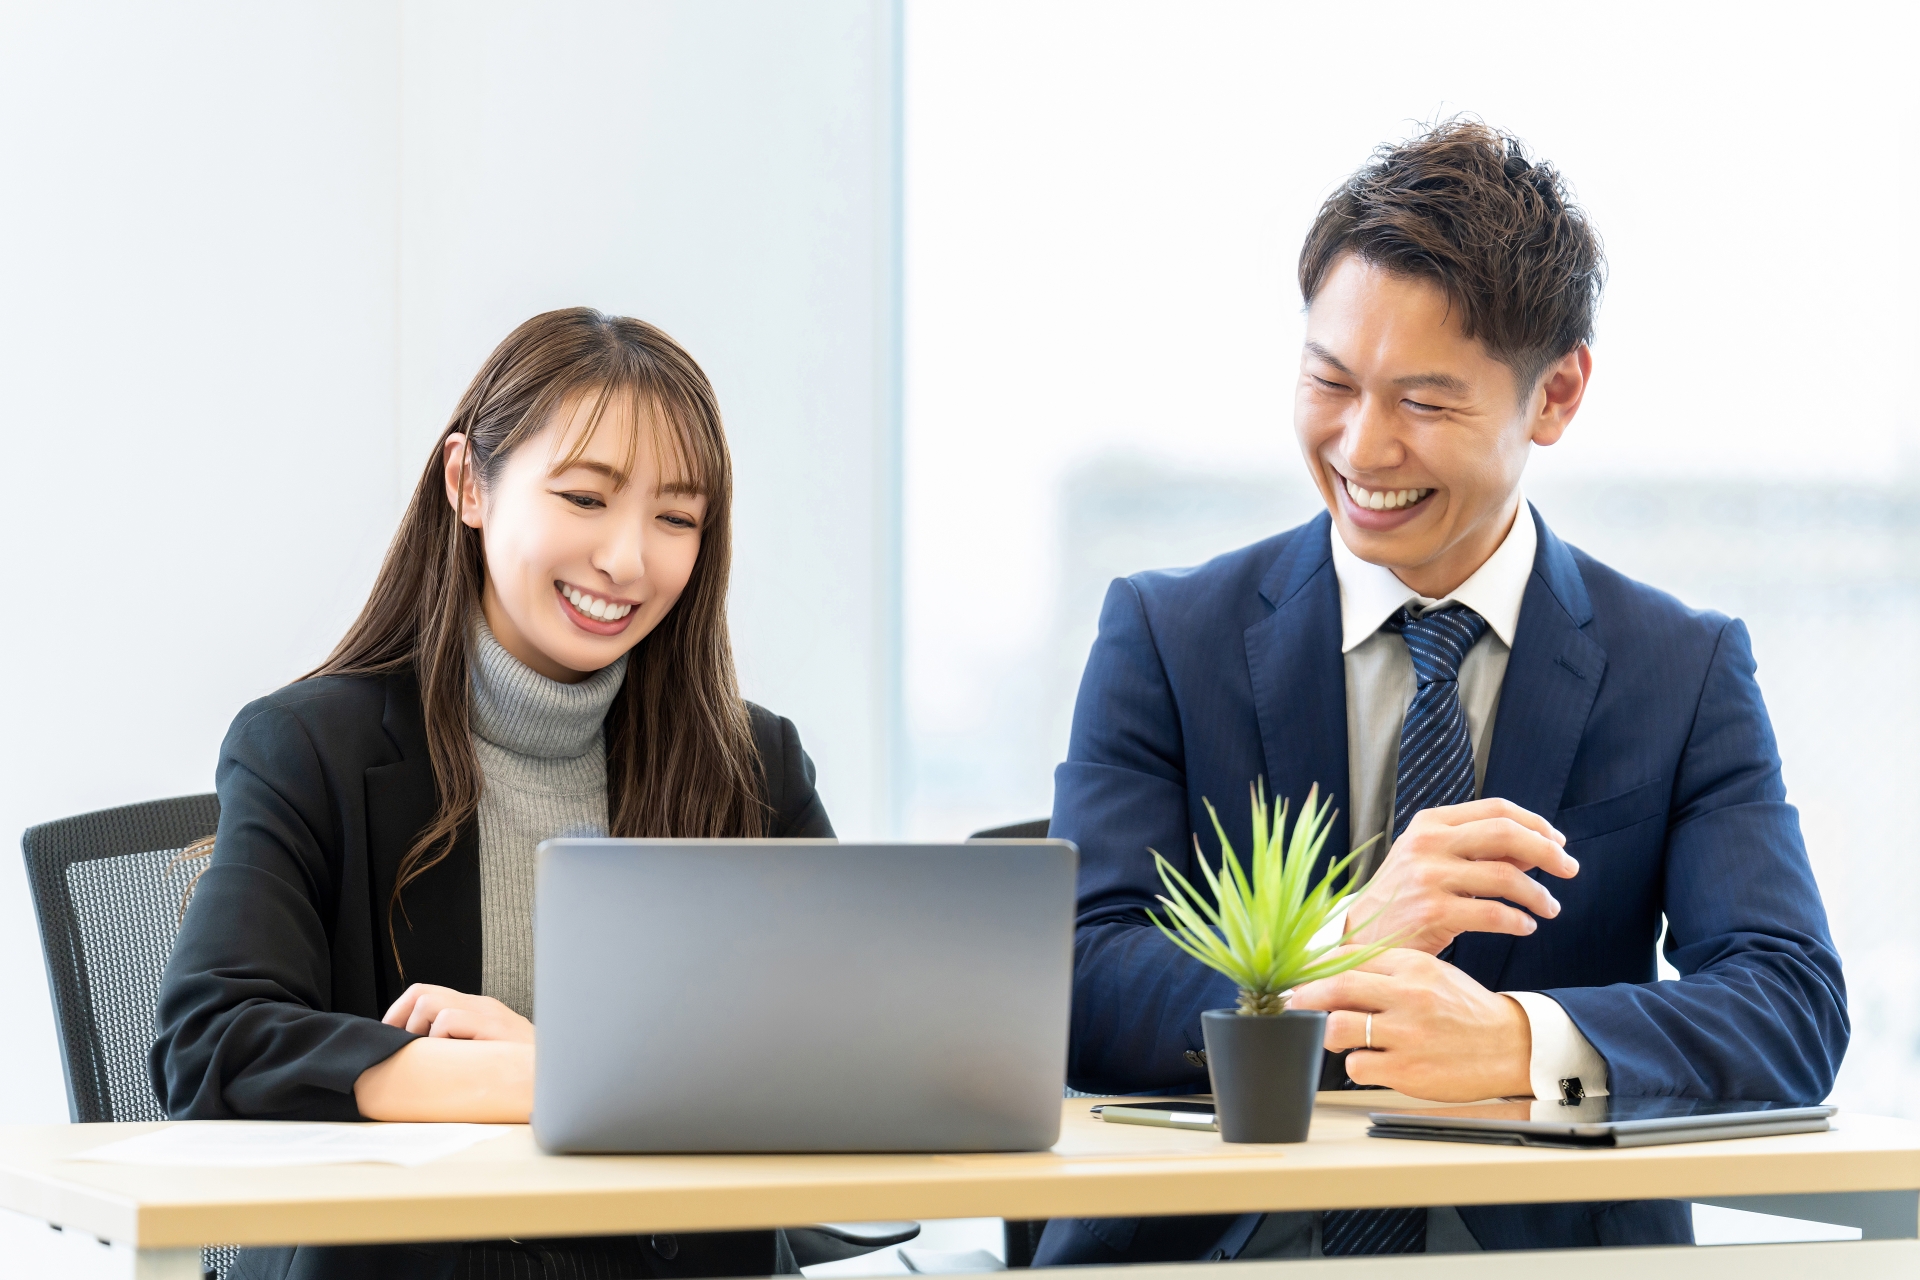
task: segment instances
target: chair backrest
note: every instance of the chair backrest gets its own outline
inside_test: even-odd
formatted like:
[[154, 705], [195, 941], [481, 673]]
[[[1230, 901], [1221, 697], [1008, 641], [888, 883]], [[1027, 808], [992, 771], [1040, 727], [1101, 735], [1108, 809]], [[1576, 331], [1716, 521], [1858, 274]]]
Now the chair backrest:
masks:
[[160, 982], [178, 930], [186, 894], [207, 859], [180, 860], [180, 850], [215, 832], [219, 813], [217, 796], [208, 794], [148, 802], [76, 816], [32, 827], [23, 834], [22, 846], [41, 935], [61, 1047], [71, 1120], [78, 1122], [157, 1120], [166, 1118], [153, 1092], [148, 1068]]
[[1044, 839], [1049, 835], [1050, 819], [1042, 818], [974, 832], [969, 838], [974, 839]]

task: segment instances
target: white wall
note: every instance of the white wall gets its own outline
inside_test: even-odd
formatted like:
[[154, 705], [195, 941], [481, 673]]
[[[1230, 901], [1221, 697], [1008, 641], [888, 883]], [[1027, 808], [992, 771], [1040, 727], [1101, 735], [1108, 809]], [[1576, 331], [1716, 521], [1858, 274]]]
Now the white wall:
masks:
[[363, 595], [393, 517], [398, 53], [395, 22], [379, 6], [234, 6], [182, 10], [131, 5], [77, 10], [51, 4], [0, 8], [0, 462], [0, 828], [8, 847], [0, 867], [0, 1120], [33, 1122], [66, 1116], [38, 941], [18, 854], [18, 832], [33, 822], [130, 801], [210, 790], [215, 749], [234, 710], [320, 659]]
[[[91, 808], [210, 789], [216, 747], [234, 710], [321, 659], [357, 608], [429, 443], [474, 367], [513, 324], [546, 307], [583, 303], [656, 320], [688, 345], [716, 382], [741, 477], [733, 627], [749, 695], [794, 718], [821, 769], [822, 793], [843, 833], [885, 829], [894, 714], [897, 334], [897, 23], [892, 1], [503, 5], [329, 3], [76, 6], [0, 3], [0, 546], [0, 834]], [[17, 854], [0, 857], [0, 1122], [56, 1120], [66, 1115], [35, 927]]]

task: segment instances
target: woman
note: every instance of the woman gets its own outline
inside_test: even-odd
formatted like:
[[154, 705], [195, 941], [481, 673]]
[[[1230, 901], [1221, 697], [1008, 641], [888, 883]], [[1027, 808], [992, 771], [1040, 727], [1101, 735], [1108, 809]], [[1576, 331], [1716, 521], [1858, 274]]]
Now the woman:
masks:
[[[816, 838], [833, 834], [792, 724], [739, 698], [725, 619], [730, 547], [731, 466], [712, 389], [692, 358], [655, 327], [581, 308], [543, 314], [519, 326], [484, 363], [436, 446], [359, 618], [319, 670], [242, 710], [224, 742], [216, 776], [222, 811], [209, 866], [193, 893], [162, 987], [152, 1073], [173, 1118], [525, 1122], [533, 1101], [532, 898], [534, 845], [553, 835]], [[239, 1272], [264, 1275], [739, 1275], [782, 1269], [775, 1232], [683, 1237], [664, 1249], [635, 1239], [248, 1252]]]

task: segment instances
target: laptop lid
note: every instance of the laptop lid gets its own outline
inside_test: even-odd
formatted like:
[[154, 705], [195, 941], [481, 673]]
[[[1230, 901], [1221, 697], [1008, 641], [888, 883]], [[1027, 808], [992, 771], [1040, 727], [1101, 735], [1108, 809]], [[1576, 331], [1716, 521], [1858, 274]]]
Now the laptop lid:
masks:
[[945, 1151], [1045, 1149], [1058, 1140], [1068, 1032], [1077, 852], [1063, 840], [983, 841], [956, 844], [558, 839], [538, 846], [535, 914], [536, 1137], [546, 1150], [568, 1152]]

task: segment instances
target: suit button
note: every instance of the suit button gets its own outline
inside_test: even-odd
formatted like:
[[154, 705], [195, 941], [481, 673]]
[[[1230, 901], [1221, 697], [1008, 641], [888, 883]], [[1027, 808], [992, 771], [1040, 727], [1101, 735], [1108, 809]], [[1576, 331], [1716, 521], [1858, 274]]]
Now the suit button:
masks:
[[665, 1260], [671, 1261], [677, 1257], [678, 1251], [678, 1245], [677, 1238], [670, 1234], [656, 1234], [651, 1237], [650, 1244], [654, 1251]]
[[1226, 1257], [1225, 1249], [1217, 1248], [1207, 1255], [1206, 1261], [1224, 1261]]

